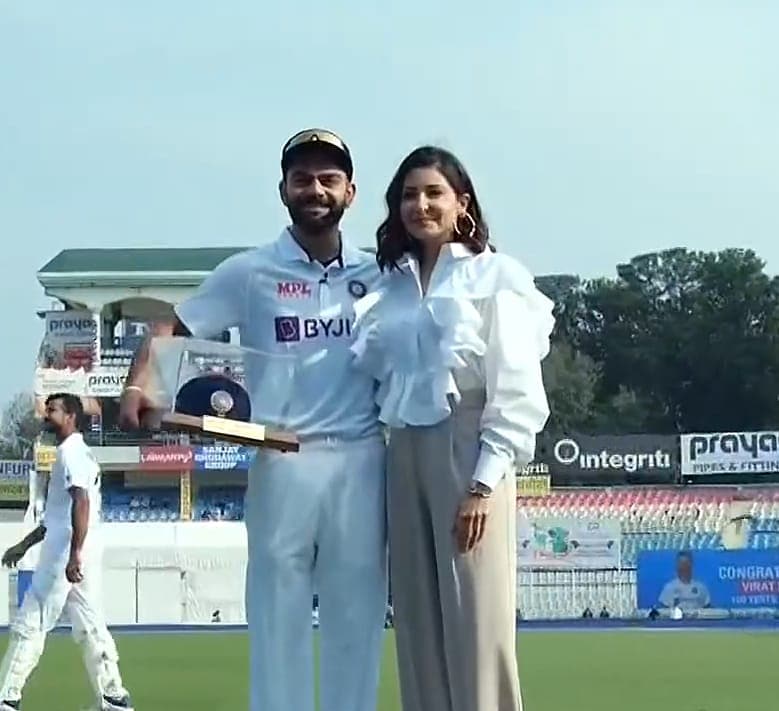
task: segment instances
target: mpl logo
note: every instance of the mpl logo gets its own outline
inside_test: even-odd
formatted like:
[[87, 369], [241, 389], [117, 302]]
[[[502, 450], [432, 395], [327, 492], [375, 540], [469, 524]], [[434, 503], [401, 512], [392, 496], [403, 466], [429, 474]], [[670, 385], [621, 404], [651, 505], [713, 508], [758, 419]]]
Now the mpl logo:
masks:
[[310, 298], [312, 295], [311, 285], [306, 282], [278, 282], [277, 287], [277, 294], [281, 299], [298, 298]]
[[335, 338], [350, 337], [352, 332], [352, 324], [348, 318], [334, 318], [330, 319], [310, 318], [303, 319], [293, 316], [275, 317], [275, 333], [277, 342], [297, 342], [322, 338]]

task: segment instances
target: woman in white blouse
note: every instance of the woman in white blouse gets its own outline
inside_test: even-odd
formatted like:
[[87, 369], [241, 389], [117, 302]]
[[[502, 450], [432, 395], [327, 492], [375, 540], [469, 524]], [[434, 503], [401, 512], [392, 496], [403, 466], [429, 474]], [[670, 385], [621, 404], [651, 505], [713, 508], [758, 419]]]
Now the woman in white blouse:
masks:
[[382, 288], [357, 302], [355, 354], [357, 366], [375, 375], [381, 419], [390, 427], [388, 502], [392, 586], [401, 691], [404, 711], [519, 711], [522, 707], [515, 648], [516, 545], [515, 522], [515, 470], [533, 460], [536, 435], [547, 421], [548, 409], [540, 365], [548, 350], [553, 321], [551, 301], [536, 290], [531, 274], [511, 257], [493, 252], [488, 242], [488, 231], [471, 181], [457, 157], [437, 147], [422, 147], [411, 153], [401, 164], [386, 193], [388, 217], [379, 229], [377, 259], [386, 275]]

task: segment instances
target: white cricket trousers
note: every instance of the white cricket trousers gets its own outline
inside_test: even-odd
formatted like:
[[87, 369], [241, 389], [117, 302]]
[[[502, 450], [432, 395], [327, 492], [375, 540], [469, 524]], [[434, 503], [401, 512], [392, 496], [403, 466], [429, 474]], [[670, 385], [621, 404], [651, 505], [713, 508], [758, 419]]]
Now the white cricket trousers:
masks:
[[246, 608], [250, 642], [250, 711], [315, 711], [312, 605], [314, 592], [318, 592], [320, 616], [320, 711], [375, 711], [387, 594], [387, 572], [385, 490], [385, 442], [380, 436], [350, 442], [326, 440], [302, 444], [299, 453], [259, 452], [249, 475], [245, 508], [248, 549]]
[[0, 700], [19, 701], [28, 678], [36, 667], [43, 652], [46, 636], [56, 625], [64, 610], [71, 624], [73, 638], [81, 647], [88, 678], [98, 700], [105, 694], [114, 697], [126, 695], [118, 668], [118, 653], [113, 639], [106, 626], [100, 606], [101, 561], [99, 554], [85, 558], [83, 570], [84, 578], [80, 584], [70, 584], [65, 577], [66, 557], [58, 556], [53, 559], [43, 553], [18, 611], [10, 626], [9, 644], [0, 668]]

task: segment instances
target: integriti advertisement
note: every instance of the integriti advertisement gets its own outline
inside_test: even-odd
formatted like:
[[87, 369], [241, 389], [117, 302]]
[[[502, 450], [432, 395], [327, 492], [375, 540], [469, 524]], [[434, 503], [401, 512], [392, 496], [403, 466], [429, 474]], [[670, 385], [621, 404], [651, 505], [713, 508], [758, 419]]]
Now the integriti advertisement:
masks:
[[664, 482], [673, 481], [678, 465], [679, 437], [647, 434], [615, 436], [592, 436], [572, 434], [556, 438], [547, 436], [539, 438], [537, 459], [548, 465], [553, 481], [577, 480], [595, 482], [609, 480], [633, 481], [637, 483]]
[[687, 612], [704, 609], [771, 608], [779, 607], [779, 549], [767, 550], [721, 550], [680, 551], [670, 550], [640, 552], [637, 563], [637, 586], [638, 606], [642, 609], [678, 607]]

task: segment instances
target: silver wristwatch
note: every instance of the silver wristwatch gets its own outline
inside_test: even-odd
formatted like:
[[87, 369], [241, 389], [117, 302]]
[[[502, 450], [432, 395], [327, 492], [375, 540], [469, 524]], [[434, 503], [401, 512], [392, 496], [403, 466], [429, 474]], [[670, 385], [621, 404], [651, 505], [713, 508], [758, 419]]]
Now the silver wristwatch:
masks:
[[492, 489], [488, 486], [478, 481], [472, 482], [469, 490], [469, 494], [483, 498], [489, 498], [492, 494]]

